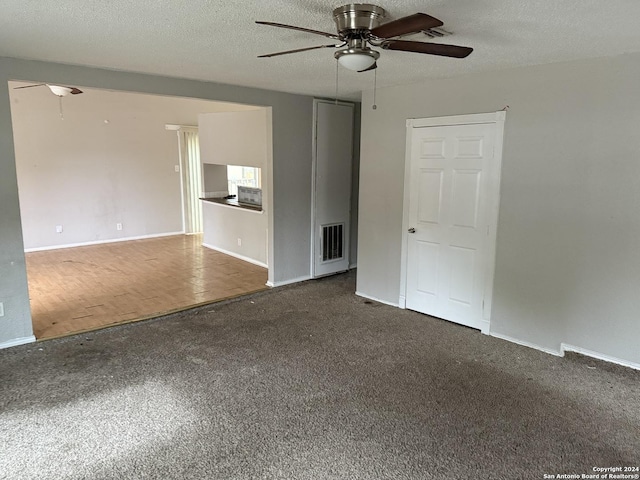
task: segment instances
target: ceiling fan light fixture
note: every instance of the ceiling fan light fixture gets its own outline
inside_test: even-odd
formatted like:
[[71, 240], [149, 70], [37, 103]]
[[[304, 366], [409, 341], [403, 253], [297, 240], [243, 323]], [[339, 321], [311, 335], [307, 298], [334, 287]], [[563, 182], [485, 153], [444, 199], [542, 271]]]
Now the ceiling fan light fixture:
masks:
[[60, 97], [66, 96], [72, 92], [72, 88], [63, 86], [47, 84], [52, 93]]
[[350, 70], [357, 71], [365, 70], [372, 66], [380, 56], [377, 51], [366, 48], [348, 48], [350, 49], [340, 50], [334, 54], [340, 65]]

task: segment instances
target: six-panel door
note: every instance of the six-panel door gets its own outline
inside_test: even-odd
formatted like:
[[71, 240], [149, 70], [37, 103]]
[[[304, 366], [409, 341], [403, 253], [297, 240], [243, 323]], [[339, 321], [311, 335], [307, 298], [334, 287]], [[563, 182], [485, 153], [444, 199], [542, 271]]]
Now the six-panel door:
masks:
[[487, 243], [489, 211], [488, 190], [492, 185], [489, 181], [494, 158], [495, 123], [413, 128], [411, 139], [411, 166], [409, 216], [409, 227], [416, 230], [408, 235], [406, 307], [418, 311], [479, 329], [482, 319], [482, 305], [490, 254]]

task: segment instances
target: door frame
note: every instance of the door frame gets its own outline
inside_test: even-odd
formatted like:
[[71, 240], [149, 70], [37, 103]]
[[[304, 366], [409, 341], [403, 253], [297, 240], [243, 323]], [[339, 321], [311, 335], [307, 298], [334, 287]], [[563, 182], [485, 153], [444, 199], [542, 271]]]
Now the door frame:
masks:
[[502, 110], [496, 112], [438, 117], [406, 119], [405, 169], [403, 203], [401, 266], [399, 308], [406, 309], [408, 242], [410, 190], [411, 170], [411, 141], [414, 128], [482, 124], [488, 124], [492, 123], [496, 125], [494, 149], [494, 163], [496, 170], [490, 177], [489, 182], [490, 186], [489, 191], [491, 196], [488, 200], [488, 261], [489, 267], [486, 271], [484, 297], [482, 312], [482, 323], [481, 332], [489, 335], [493, 293], [493, 286], [495, 270], [496, 245], [500, 198], [500, 185], [503, 153], [504, 133], [504, 125], [506, 117], [506, 111]]
[[[336, 100], [330, 100], [318, 98], [313, 98], [312, 158], [311, 189], [311, 220], [310, 253], [310, 278], [318, 278], [325, 275], [316, 275], [316, 253], [317, 255], [316, 243], [318, 232], [316, 228], [316, 202], [316, 197], [317, 189], [316, 185], [317, 165], [317, 135], [318, 105], [322, 103], [352, 107], [353, 111], [353, 123], [355, 120], [355, 103], [346, 101]], [[351, 192], [351, 201], [349, 217], [349, 224], [345, 231], [346, 254], [348, 258], [349, 266], [351, 263], [350, 253], [351, 247], [351, 240], [350, 236], [352, 215], [351, 208], [353, 201], [353, 192]], [[355, 141], [352, 141], [351, 164], [352, 171], [355, 146]], [[352, 127], [355, 132], [355, 123]]]

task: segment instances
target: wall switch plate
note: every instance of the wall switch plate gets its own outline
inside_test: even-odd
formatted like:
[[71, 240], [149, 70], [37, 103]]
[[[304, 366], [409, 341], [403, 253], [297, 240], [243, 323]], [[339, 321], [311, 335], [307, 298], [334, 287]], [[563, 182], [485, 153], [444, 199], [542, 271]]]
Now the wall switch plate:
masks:
[[116, 229], [119, 231], [120, 231], [124, 228], [123, 227], [122, 223], [117, 223], [116, 225]]
[[237, 240], [238, 246], [241, 246], [242, 245], [242, 241], [241, 238], [238, 238]]
[[55, 230], [56, 228], [56, 233], [62, 233], [63, 231], [63, 226], [61, 225], [56, 225]]
[[0, 317], [4, 316], [4, 309], [3, 302], [0, 302]]

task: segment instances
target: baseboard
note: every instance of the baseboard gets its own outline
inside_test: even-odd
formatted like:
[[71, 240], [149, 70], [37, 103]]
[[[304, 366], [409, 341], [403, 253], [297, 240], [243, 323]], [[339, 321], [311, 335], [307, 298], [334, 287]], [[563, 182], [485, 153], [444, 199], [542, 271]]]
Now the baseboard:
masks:
[[0, 349], [3, 349], [21, 345], [35, 342], [36, 340], [35, 336], [31, 334], [31, 336], [14, 339], [6, 342], [0, 343]]
[[94, 241], [52, 246], [42, 247], [28, 248], [23, 251], [26, 253], [53, 250], [71, 248], [86, 246], [96, 245], [129, 241], [147, 239], [156, 238], [179, 235], [184, 235], [184, 231], [179, 231], [177, 232], [172, 232], [139, 236]]
[[219, 252], [253, 264], [264, 268], [268, 268], [268, 265], [264, 263], [254, 259], [238, 254], [234, 252], [228, 251], [224, 249], [210, 245], [210, 244], [203, 243], [202, 245], [205, 247]]
[[308, 276], [304, 276], [288, 280], [276, 282], [267, 282], [266, 285], [270, 287], [279, 287], [296, 283], [298, 283], [309, 280], [313, 277], [306, 275]]
[[640, 370], [640, 363], [637, 363], [615, 357], [564, 343], [561, 343], [559, 351], [554, 350], [504, 335], [493, 332], [489, 332], [489, 335], [500, 339], [538, 350], [555, 356], [563, 357], [566, 352], [572, 352], [587, 356], [596, 359], [616, 364], [637, 370]]
[[597, 352], [567, 344], [563, 343], [561, 345], [561, 349], [563, 356], [565, 352], [573, 352], [600, 360], [620, 365], [631, 368], [636, 370], [640, 370], [640, 363], [631, 362], [626, 360], [621, 359]]
[[361, 293], [363, 292], [356, 291], [355, 294], [361, 297], [378, 302], [379, 303], [385, 304], [391, 306], [399, 308], [399, 305], [396, 303], [390, 302], [383, 300], [377, 298], [366, 294]]
[[482, 334], [486, 335], [490, 335], [490, 322], [487, 320], [482, 319], [480, 323], [480, 330]]
[[352, 263], [354, 264], [349, 264], [348, 269], [351, 270], [356, 269], [357, 267], [357, 263]]
[[556, 356], [563, 357], [563, 352], [551, 349], [544, 347], [508, 336], [493, 332], [489, 332], [488, 335], [507, 341], [530, 348], [534, 349]]

